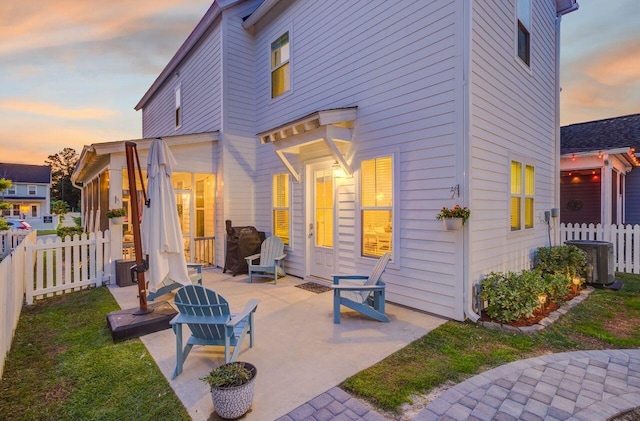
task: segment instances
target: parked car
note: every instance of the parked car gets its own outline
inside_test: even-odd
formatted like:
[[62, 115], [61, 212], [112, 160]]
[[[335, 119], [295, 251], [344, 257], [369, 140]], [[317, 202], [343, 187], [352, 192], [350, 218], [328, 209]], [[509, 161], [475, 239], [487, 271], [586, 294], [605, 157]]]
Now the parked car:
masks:
[[30, 224], [23, 220], [8, 220], [6, 221], [9, 226], [11, 230], [29, 230], [32, 228]]

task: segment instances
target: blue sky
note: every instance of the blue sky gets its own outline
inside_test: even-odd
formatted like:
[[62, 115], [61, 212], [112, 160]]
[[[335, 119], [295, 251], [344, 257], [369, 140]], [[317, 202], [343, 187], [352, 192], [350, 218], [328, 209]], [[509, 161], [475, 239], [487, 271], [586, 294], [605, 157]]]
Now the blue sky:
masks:
[[[211, 0], [109, 0], [2, 0], [0, 6], [0, 162], [43, 164], [47, 156], [68, 147], [81, 151], [83, 146], [91, 143], [141, 138], [141, 114], [132, 109], [211, 4]], [[640, 112], [640, 2], [636, 0], [579, 0], [581, 9], [564, 17], [562, 24], [561, 123], [568, 124]]]

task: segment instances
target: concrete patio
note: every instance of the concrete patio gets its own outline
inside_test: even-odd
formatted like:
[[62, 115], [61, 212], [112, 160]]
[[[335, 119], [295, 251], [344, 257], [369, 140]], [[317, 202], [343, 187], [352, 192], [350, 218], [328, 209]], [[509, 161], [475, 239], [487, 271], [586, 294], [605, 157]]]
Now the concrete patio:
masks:
[[[204, 270], [203, 285], [218, 292], [229, 301], [232, 312], [241, 310], [248, 299], [257, 298], [261, 300], [255, 316], [256, 331], [254, 348], [250, 348], [247, 339], [237, 360], [253, 363], [258, 369], [254, 402], [251, 411], [242, 419], [251, 420], [273, 420], [286, 414], [322, 393], [341, 383], [344, 379], [381, 360], [442, 324], [447, 320], [388, 303], [387, 313], [391, 319], [391, 323], [382, 323], [365, 318], [343, 307], [341, 324], [335, 325], [333, 321], [331, 292], [315, 293], [295, 287], [305, 281], [289, 276], [278, 280], [278, 285], [263, 278], [250, 284], [246, 275], [231, 276], [218, 269]], [[208, 386], [199, 379], [224, 361], [223, 349], [216, 347], [194, 347], [185, 363], [183, 374], [171, 380], [176, 357], [175, 334], [169, 329], [140, 338], [194, 420], [205, 420], [215, 417]], [[111, 291], [122, 309], [138, 307], [137, 286], [124, 287], [110, 286]], [[172, 301], [173, 295], [167, 294], [157, 299]], [[185, 340], [190, 332], [185, 328]]]

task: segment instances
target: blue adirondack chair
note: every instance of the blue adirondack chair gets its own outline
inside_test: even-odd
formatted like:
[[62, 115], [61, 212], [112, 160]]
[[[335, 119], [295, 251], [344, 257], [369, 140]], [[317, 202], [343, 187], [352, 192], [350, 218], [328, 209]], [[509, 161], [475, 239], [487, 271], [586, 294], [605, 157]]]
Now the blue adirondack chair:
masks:
[[[286, 256], [284, 253], [284, 243], [278, 236], [271, 236], [264, 240], [262, 244], [260, 253], [249, 256], [245, 258], [248, 268], [249, 282], [252, 282], [253, 276], [274, 277], [274, 284], [277, 284], [278, 276], [282, 277], [286, 275], [284, 268], [284, 260]], [[259, 258], [259, 264], [253, 264]]]
[[[158, 288], [156, 292], [152, 293], [148, 293], [147, 298], [148, 301], [154, 301], [154, 299], [160, 296], [179, 288], [184, 285], [167, 278], [163, 282], [162, 286]], [[197, 263], [187, 263], [187, 268], [190, 274], [189, 276], [192, 284], [197, 284], [202, 285], [202, 270], [203, 264]], [[195, 270], [194, 274], [192, 272]]]
[[[254, 298], [248, 302], [242, 312], [237, 314], [230, 314], [228, 302], [214, 291], [199, 285], [187, 285], [178, 290], [175, 295], [174, 302], [180, 312], [170, 322], [176, 336], [176, 364], [172, 378], [176, 377], [182, 373], [184, 363], [193, 345], [202, 345], [225, 346], [225, 363], [232, 362], [236, 360], [246, 335], [249, 334], [250, 340], [250, 347], [253, 347], [254, 339], [254, 316], [259, 300]], [[184, 348], [182, 344], [182, 327], [185, 323], [192, 332]], [[233, 352], [230, 356], [230, 347], [233, 347]]]
[[333, 275], [334, 305], [334, 324], [340, 324], [340, 306], [342, 305], [381, 322], [389, 322], [389, 318], [385, 315], [385, 284], [381, 280], [381, 275], [385, 270], [390, 258], [390, 253], [385, 253], [378, 261], [370, 275]]

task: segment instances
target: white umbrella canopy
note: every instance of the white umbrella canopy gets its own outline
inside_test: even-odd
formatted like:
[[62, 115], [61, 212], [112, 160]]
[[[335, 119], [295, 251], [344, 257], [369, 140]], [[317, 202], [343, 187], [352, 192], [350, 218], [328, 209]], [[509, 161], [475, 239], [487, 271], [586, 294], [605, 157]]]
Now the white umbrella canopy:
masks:
[[171, 179], [172, 169], [176, 164], [175, 158], [164, 140], [158, 138], [153, 140], [150, 146], [147, 165], [147, 189], [149, 204], [143, 211], [141, 227], [141, 234], [143, 254], [148, 255], [149, 267], [147, 274], [148, 290], [155, 293], [165, 278], [186, 285], [191, 283], [188, 274], [184, 252], [183, 238], [178, 215], [175, 195]]

